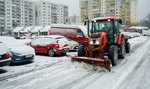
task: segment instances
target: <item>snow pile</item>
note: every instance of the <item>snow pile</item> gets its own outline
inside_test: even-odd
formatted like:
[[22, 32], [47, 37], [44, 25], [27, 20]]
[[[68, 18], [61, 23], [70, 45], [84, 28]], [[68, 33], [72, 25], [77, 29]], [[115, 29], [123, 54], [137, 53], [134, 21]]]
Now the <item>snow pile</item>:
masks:
[[77, 68], [83, 68], [88, 70], [89, 71], [102, 72], [104, 72], [109, 71], [103, 67], [89, 64], [82, 62], [81, 63], [79, 62], [73, 61], [73, 65]]

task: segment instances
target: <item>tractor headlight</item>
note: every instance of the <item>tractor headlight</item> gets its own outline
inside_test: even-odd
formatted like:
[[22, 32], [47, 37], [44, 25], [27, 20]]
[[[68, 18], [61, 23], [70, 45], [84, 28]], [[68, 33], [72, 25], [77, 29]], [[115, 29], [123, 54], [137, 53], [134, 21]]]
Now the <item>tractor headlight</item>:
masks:
[[99, 45], [99, 40], [96, 40], [95, 44]]
[[92, 45], [99, 45], [100, 41], [99, 43], [99, 39], [95, 39], [97, 40], [91, 40], [90, 43]]
[[90, 44], [93, 44], [93, 40], [92, 41], [91, 39]]

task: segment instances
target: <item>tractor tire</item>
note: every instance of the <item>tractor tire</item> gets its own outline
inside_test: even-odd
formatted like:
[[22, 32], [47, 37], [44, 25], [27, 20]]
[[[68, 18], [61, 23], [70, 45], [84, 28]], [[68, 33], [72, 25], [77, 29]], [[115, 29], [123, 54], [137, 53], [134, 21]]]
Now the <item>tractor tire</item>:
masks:
[[118, 55], [118, 50], [117, 46], [113, 45], [110, 47], [110, 50], [108, 56], [111, 61], [113, 66], [117, 65]]
[[48, 55], [51, 57], [54, 57], [55, 55], [55, 53], [53, 49], [49, 49], [48, 51]]
[[80, 45], [78, 49], [78, 56], [85, 56], [84, 47], [84, 45]]
[[124, 59], [125, 57], [126, 50], [125, 47], [125, 43], [124, 39], [120, 40], [122, 41], [120, 46], [120, 50], [119, 59]]
[[130, 44], [128, 42], [126, 45], [126, 53], [130, 53]]

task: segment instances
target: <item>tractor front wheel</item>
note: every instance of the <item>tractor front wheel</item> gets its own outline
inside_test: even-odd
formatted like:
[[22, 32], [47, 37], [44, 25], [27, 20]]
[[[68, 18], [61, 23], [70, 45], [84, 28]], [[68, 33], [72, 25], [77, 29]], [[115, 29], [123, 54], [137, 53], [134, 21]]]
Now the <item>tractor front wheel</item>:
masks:
[[118, 56], [118, 50], [117, 46], [113, 45], [110, 47], [109, 55], [108, 56], [111, 61], [113, 66], [115, 66], [117, 64]]
[[85, 56], [84, 47], [84, 45], [80, 45], [78, 49], [78, 56]]

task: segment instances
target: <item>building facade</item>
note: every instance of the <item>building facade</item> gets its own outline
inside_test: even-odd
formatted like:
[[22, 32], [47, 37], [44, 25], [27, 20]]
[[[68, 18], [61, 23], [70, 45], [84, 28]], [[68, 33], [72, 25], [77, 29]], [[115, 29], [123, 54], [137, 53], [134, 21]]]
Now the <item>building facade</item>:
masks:
[[121, 18], [125, 24], [129, 24], [136, 23], [138, 22], [137, 17], [138, 19], [138, 12], [137, 14], [138, 8], [138, 0], [80, 0], [80, 14], [81, 22], [83, 22], [85, 18], [89, 18], [102, 17], [111, 16]]
[[29, 0], [0, 0], [0, 29], [4, 31], [4, 30], [6, 31], [7, 30], [11, 30], [16, 27], [27, 26], [34, 26], [35, 24], [35, 13], [34, 6], [31, 4], [34, 3]]
[[0, 0], [0, 35], [1, 35], [4, 29], [5, 23], [5, 1], [4, 0]]
[[29, 0], [12, 0], [12, 28], [19, 27], [24, 26], [22, 27], [29, 26], [34, 26], [35, 24], [35, 11], [34, 7], [33, 2], [32, 2]]
[[67, 6], [60, 4], [47, 0], [42, 0], [35, 2], [35, 12], [36, 12], [35, 16], [35, 20], [36, 24], [34, 25], [39, 26], [47, 26], [53, 24], [63, 24], [67, 23], [68, 15], [68, 6]]

